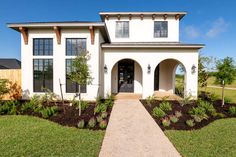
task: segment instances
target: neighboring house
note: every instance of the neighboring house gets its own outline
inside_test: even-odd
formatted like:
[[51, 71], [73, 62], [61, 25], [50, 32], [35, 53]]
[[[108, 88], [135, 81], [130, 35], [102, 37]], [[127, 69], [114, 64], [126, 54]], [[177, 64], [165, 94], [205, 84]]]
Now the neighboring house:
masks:
[[0, 69], [21, 69], [21, 62], [20, 61], [16, 59], [4, 58], [0, 58]]
[[175, 74], [176, 68], [180, 63], [184, 66], [186, 71], [185, 78], [185, 95], [190, 95], [196, 98], [198, 89], [198, 50], [205, 46], [200, 44], [187, 44], [179, 42], [179, 22], [185, 16], [186, 12], [100, 12], [102, 22], [44, 22], [12, 23], [7, 26], [20, 32], [22, 40], [21, 45], [22, 73], [22, 82], [23, 98], [27, 98], [32, 95], [42, 93], [42, 87], [48, 88], [60, 96], [59, 78], [64, 85], [62, 89], [64, 96], [68, 99], [73, 98], [74, 94], [78, 89], [77, 85], [71, 82], [67, 75], [71, 70], [72, 59], [76, 56], [79, 51], [88, 50], [92, 58], [88, 61], [93, 79], [92, 85], [83, 86], [82, 91], [82, 99], [93, 100], [99, 95], [104, 97], [108, 93], [128, 92], [142, 94], [143, 99], [151, 95], [156, 91], [161, 91], [174, 93], [175, 87]]

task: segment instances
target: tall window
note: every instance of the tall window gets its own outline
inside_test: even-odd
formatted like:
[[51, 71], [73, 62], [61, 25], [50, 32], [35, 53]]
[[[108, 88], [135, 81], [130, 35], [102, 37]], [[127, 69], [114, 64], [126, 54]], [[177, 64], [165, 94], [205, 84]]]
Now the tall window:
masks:
[[[72, 71], [73, 70], [72, 63], [73, 65], [73, 60], [71, 59], [66, 59], [66, 93], [74, 93], [78, 92], [79, 89], [78, 84], [72, 81], [71, 80], [69, 77], [69, 75]], [[81, 85], [81, 93], [86, 93], [86, 85]]]
[[49, 56], [53, 55], [53, 39], [51, 38], [37, 38], [33, 39], [33, 55], [36, 56]]
[[51, 59], [33, 59], [33, 91], [36, 92], [44, 92], [43, 89], [44, 88], [46, 88], [52, 91], [53, 91], [53, 60]]
[[155, 38], [162, 37], [168, 37], [168, 22], [166, 21], [155, 21], [154, 24], [154, 36]]
[[81, 52], [86, 50], [86, 39], [80, 38], [67, 38], [66, 41], [66, 55], [69, 56], [76, 56], [80, 54]]
[[116, 33], [115, 31], [116, 35], [115, 34], [116, 38], [128, 38], [129, 36], [129, 21], [117, 21], [116, 24]]

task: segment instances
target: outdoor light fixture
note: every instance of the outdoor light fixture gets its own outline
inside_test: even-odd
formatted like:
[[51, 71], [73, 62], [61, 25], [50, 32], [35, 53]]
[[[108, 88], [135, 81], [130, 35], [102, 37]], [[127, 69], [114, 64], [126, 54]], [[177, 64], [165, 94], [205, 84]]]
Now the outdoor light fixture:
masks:
[[105, 63], [104, 68], [104, 73], [107, 73], [108, 69]]
[[147, 69], [148, 74], [152, 73], [151, 72], [151, 67], [149, 63]]
[[191, 69], [192, 74], [195, 74], [196, 72], [196, 66], [194, 64]]

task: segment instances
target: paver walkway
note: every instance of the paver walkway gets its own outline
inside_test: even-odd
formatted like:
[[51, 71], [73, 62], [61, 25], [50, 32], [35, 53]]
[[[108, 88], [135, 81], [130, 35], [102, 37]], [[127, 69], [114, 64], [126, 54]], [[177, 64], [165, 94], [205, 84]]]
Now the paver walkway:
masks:
[[100, 152], [99, 157], [160, 157], [180, 157], [180, 155], [172, 144], [152, 118], [143, 106], [138, 100], [130, 100], [125, 99], [121, 100], [116, 100], [112, 111], [110, 119], [103, 142], [101, 151]]

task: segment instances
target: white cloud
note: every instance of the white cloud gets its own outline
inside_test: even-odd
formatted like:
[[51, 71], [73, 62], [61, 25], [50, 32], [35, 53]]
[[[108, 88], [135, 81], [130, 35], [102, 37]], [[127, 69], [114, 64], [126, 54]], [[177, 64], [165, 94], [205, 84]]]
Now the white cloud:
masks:
[[186, 26], [184, 29], [184, 31], [187, 37], [190, 38], [196, 38], [200, 36], [200, 33], [197, 28], [191, 25], [190, 26]]
[[211, 38], [214, 37], [215, 37], [224, 32], [227, 31], [228, 25], [222, 17], [221, 17], [217, 19], [212, 23], [212, 24], [211, 28], [207, 31], [206, 36]]

